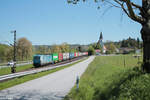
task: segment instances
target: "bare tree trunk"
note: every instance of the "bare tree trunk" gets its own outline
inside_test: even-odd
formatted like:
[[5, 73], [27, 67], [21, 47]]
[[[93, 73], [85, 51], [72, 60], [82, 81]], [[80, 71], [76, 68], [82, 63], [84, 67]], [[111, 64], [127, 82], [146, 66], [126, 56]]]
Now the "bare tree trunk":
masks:
[[145, 19], [144, 23], [141, 23], [142, 27], [141, 31], [141, 35], [143, 40], [143, 66], [142, 66], [144, 71], [147, 71], [145, 72], [150, 73], [150, 0], [142, 0], [142, 9], [140, 13], [143, 18]]
[[150, 20], [146, 22], [148, 23], [145, 25], [144, 24], [141, 30], [141, 33], [143, 41], [143, 70], [147, 72], [148, 73], [150, 73]]

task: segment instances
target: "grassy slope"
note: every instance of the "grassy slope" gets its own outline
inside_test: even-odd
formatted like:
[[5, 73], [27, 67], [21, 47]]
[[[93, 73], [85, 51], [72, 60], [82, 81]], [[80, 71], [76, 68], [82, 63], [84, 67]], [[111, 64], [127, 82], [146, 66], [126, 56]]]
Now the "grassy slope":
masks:
[[3, 89], [11, 87], [15, 85], [23, 83], [27, 81], [35, 79], [49, 74], [63, 69], [69, 67], [82, 61], [86, 59], [88, 58], [86, 58], [84, 59], [83, 59], [71, 64], [57, 68], [47, 71], [38, 73], [36, 74], [29, 75], [21, 77], [6, 81], [0, 83], [0, 90], [4, 90]]
[[[137, 66], [137, 58], [132, 58], [134, 57], [127, 55], [129, 56], [114, 56], [96, 57], [96, 58], [89, 66], [88, 68], [81, 78], [79, 86], [79, 91], [77, 92], [75, 88], [75, 86], [64, 100], [150, 100], [147, 98], [150, 98], [150, 75], [146, 74], [141, 74], [137, 67], [133, 67], [133, 66]], [[126, 67], [124, 67], [124, 58], [126, 62]]]

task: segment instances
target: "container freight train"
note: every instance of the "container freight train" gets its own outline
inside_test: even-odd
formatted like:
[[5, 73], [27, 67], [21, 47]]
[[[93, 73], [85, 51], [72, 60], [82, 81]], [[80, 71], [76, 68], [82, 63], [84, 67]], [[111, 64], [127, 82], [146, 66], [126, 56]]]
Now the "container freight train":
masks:
[[74, 52], [76, 53], [73, 52], [71, 53], [55, 53], [48, 55], [34, 55], [33, 60], [33, 64], [35, 67], [39, 67], [45, 65], [52, 64], [63, 61], [71, 59], [82, 56], [87, 56], [88, 54], [88, 52], [82, 52], [84, 53], [78, 52]]

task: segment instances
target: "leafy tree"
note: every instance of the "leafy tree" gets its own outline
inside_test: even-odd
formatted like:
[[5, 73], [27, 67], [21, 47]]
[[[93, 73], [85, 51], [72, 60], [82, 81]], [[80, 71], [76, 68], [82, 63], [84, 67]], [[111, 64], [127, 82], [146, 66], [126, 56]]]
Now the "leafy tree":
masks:
[[94, 55], [95, 53], [95, 49], [91, 46], [89, 46], [88, 51], [89, 56], [90, 55]]
[[46, 46], [42, 45], [38, 46], [38, 48], [36, 50], [36, 54], [46, 54], [47, 53], [47, 49]]
[[78, 49], [80, 53], [82, 50], [81, 51], [82, 47], [80, 46], [78, 46]]
[[96, 43], [92, 43], [94, 44], [91, 44], [94, 49], [99, 49], [101, 53], [103, 53], [102, 50], [103, 52], [102, 46], [99, 45], [101, 44]]
[[78, 51], [74, 48], [71, 48], [69, 52], [76, 52]]
[[8, 46], [10, 47], [5, 50], [6, 51], [5, 56], [6, 54], [6, 60], [7, 62], [12, 60], [13, 58], [13, 54], [14, 50], [13, 52], [13, 47]]
[[13, 59], [13, 48], [10, 46], [4, 44], [0, 44], [0, 62], [7, 62]]
[[117, 48], [123, 48], [121, 47], [125, 48], [123, 47], [131, 48], [135, 48], [136, 50], [136, 48], [140, 49], [142, 47], [141, 44], [142, 46], [142, 41], [138, 40], [140, 39], [138, 37], [137, 40], [133, 38], [128, 37], [130, 38], [126, 39], [121, 40], [123, 41], [115, 42], [106, 42], [105, 45], [110, 44], [108, 43], [113, 43], [116, 47]]
[[91, 44], [94, 49], [99, 49], [100, 47], [101, 46], [96, 44], [98, 43], [95, 43]]
[[123, 40], [121, 43], [121, 47], [125, 47], [134, 48], [138, 48], [138, 45], [136, 40], [129, 37], [127, 40]]
[[[95, 1], [97, 3], [104, 3], [120, 9], [122, 9], [122, 10], [129, 18], [138, 23], [141, 24], [142, 28], [141, 31], [141, 35], [143, 42], [143, 68], [146, 72], [150, 72], [150, 51], [149, 53], [150, 49], [150, 23], [149, 25], [150, 21], [150, 0], [140, 0], [141, 2], [141, 4], [137, 4], [136, 0], [132, 1], [134, 0], [92, 0]], [[69, 4], [70, 3], [77, 4], [78, 2], [83, 1], [88, 1], [86, 0], [67, 0]], [[99, 6], [98, 8], [100, 8]]]
[[107, 49], [107, 52], [105, 52], [110, 54], [115, 52], [116, 50], [116, 49], [115, 45], [111, 42], [110, 44], [105, 45]]
[[62, 51], [60, 46], [55, 44], [51, 47], [52, 54], [53, 53], [61, 53]]
[[25, 58], [26, 60], [31, 58], [32, 56], [32, 43], [30, 41], [23, 37], [23, 38], [18, 39], [17, 42], [17, 52], [18, 56], [17, 54], [19, 60], [22, 60], [22, 62]]
[[33, 50], [34, 54], [48, 54], [52, 53], [50, 46], [44, 45], [40, 45], [36, 46], [33, 46]]
[[70, 50], [69, 44], [65, 43], [61, 44], [60, 46], [62, 53], [69, 52]]

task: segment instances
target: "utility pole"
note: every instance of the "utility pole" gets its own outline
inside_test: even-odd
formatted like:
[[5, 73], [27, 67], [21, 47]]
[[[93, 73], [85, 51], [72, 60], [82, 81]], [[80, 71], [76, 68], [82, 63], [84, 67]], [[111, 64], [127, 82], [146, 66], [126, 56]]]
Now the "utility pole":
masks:
[[16, 72], [16, 30], [12, 31], [13, 34], [14, 32], [14, 53], [13, 56], [14, 54], [13, 61], [13, 66], [11, 68], [11, 72], [14, 73]]

